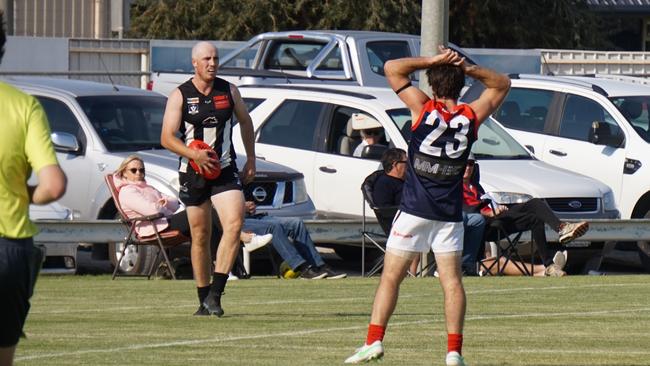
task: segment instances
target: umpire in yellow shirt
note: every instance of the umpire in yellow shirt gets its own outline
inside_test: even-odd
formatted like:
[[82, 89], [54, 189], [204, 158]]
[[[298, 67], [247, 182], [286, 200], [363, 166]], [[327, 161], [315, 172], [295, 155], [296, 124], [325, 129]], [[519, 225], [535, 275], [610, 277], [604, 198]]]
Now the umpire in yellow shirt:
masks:
[[[14, 353], [30, 306], [29, 302], [41, 263], [41, 251], [34, 247], [32, 238], [37, 232], [35, 225], [29, 220], [28, 211], [30, 202], [36, 204], [46, 204], [60, 198], [65, 192], [66, 178], [57, 161], [50, 137], [49, 125], [44, 111], [36, 99], [0, 81], [0, 164], [0, 366], [12, 365]], [[0, 61], [3, 54], [6, 40], [4, 29], [0, 28]], [[38, 182], [37, 186], [28, 186], [27, 181], [33, 170], [37, 174]], [[0, 25], [4, 23], [0, 11]]]

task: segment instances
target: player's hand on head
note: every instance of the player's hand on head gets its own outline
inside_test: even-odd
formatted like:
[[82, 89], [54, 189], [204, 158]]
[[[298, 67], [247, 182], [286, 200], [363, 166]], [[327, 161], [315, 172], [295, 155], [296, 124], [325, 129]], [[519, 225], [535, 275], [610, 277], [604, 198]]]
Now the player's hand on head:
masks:
[[450, 64], [461, 67], [464, 65], [465, 57], [462, 57], [458, 52], [441, 45], [438, 47], [439, 51], [440, 60], [441, 60], [440, 64]]

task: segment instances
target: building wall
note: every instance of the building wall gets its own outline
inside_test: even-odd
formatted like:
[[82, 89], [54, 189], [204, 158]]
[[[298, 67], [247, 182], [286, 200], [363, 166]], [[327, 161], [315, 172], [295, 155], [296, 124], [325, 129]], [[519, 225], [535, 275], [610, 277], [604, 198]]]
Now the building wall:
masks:
[[[125, 25], [128, 26], [128, 12], [130, 0], [0, 0], [0, 6], [5, 12], [5, 20], [8, 34], [18, 36], [89, 38], [108, 38], [122, 35]], [[111, 19], [111, 14], [116, 17], [120, 19]]]

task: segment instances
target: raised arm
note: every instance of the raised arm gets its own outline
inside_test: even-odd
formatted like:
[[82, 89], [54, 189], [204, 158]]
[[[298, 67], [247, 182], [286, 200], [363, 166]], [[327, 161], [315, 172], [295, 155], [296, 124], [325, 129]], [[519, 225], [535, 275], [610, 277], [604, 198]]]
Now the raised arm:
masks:
[[254, 130], [252, 120], [242, 99], [239, 91], [237, 87], [231, 84], [231, 94], [235, 103], [234, 108], [234, 112], [237, 119], [239, 121], [242, 141], [247, 155], [247, 161], [243, 169], [243, 175], [242, 180], [244, 184], [246, 184], [253, 180], [256, 170], [255, 161]]
[[207, 150], [193, 150], [186, 146], [176, 135], [180, 128], [182, 117], [182, 96], [179, 89], [175, 89], [171, 94], [168, 99], [163, 119], [163, 124], [161, 134], [161, 143], [163, 147], [179, 155], [195, 161], [201, 170], [207, 168], [211, 170], [216, 166], [217, 160], [210, 156]]
[[463, 62], [462, 66], [466, 75], [480, 81], [486, 88], [482, 93], [479, 98], [472, 102], [470, 104], [476, 115], [479, 122], [482, 122], [498, 108], [505, 98], [510, 88], [511, 82], [507, 75], [496, 72], [493, 70], [476, 65], [467, 65]]
[[411, 110], [414, 122], [420, 113], [424, 104], [430, 99], [423, 91], [416, 87], [412, 87], [409, 75], [416, 71], [429, 68], [435, 65], [449, 64], [460, 65], [465, 60], [456, 52], [447, 48], [441, 48], [441, 53], [431, 57], [415, 57], [390, 60], [384, 64], [384, 71], [389, 84], [399, 97], [407, 106]]

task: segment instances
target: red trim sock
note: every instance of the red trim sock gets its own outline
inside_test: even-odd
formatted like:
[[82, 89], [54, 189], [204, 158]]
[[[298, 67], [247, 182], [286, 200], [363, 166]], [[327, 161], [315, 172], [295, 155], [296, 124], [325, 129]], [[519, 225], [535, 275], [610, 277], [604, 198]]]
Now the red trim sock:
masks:
[[461, 334], [448, 334], [448, 353], [453, 351], [457, 352], [462, 355], [462, 349], [463, 335]]
[[373, 343], [378, 340], [382, 342], [385, 334], [385, 330], [386, 328], [382, 326], [374, 324], [369, 324], [366, 345], [369, 345]]

